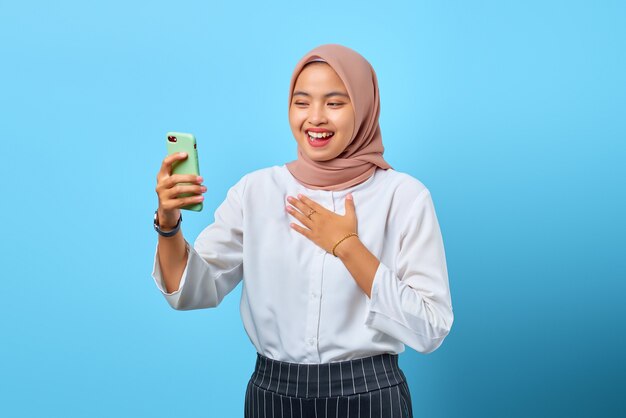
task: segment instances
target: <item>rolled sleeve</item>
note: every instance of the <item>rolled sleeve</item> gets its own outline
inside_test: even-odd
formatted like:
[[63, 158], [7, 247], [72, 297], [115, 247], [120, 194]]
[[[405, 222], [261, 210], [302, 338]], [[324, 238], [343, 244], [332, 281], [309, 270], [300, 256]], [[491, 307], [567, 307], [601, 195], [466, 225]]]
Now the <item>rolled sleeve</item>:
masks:
[[246, 177], [243, 177], [237, 184], [229, 189], [226, 199], [215, 212], [215, 221], [201, 232], [195, 241], [193, 247], [185, 240], [187, 259], [178, 289], [170, 293], [166, 292], [163, 278], [158, 258], [158, 244], [155, 252], [152, 276], [156, 285], [171, 307], [177, 310], [189, 310], [216, 307], [228, 293], [232, 291], [243, 278], [243, 215], [241, 201]]
[[185, 239], [185, 244], [187, 253], [187, 257], [185, 269], [184, 269], [179, 287], [176, 291], [169, 293], [165, 290], [166, 288], [164, 279], [161, 271], [160, 264], [158, 258], [158, 243], [157, 243], [154, 256], [153, 269], [151, 274], [154, 280], [157, 287], [161, 292], [165, 296], [172, 306], [176, 305], [176, 303], [178, 298], [172, 298], [171, 296], [179, 295], [185, 279], [187, 272], [189, 264], [189, 260], [191, 256], [190, 251], [190, 247], [189, 243]]
[[430, 193], [426, 189], [417, 199], [411, 210], [410, 219], [401, 238], [400, 252], [397, 256], [395, 270], [380, 262], [374, 278], [365, 324], [394, 337], [419, 352], [428, 353], [438, 348], [450, 331], [453, 320], [453, 315], [444, 247], [440, 230]]

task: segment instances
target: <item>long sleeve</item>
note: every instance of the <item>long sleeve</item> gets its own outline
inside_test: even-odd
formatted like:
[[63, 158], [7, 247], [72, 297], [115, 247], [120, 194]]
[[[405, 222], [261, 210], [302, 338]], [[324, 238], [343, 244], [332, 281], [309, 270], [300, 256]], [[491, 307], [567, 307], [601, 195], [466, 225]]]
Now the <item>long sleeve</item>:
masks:
[[450, 330], [453, 320], [453, 315], [443, 240], [430, 193], [426, 188], [417, 198], [410, 210], [409, 220], [401, 238], [400, 250], [397, 255], [395, 271], [381, 262], [375, 274], [365, 324], [396, 338], [419, 352], [430, 353], [439, 347]]
[[226, 198], [215, 212], [215, 221], [201, 232], [198, 236], [193, 247], [185, 240], [188, 253], [187, 263], [182, 275], [178, 290], [171, 293], [166, 293], [158, 258], [156, 250], [152, 275], [158, 288], [162, 293], [171, 307], [177, 310], [189, 310], [216, 307], [228, 293], [232, 291], [243, 278], [243, 220], [242, 197], [246, 182], [245, 175], [239, 182], [229, 189]]

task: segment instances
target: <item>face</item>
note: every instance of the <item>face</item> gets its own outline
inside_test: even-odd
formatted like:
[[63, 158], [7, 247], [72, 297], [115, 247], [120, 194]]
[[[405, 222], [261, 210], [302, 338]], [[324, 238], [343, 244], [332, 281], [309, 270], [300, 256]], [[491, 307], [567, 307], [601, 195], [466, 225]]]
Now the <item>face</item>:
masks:
[[300, 147], [305, 154], [314, 161], [325, 161], [333, 159], [343, 152], [353, 136], [355, 120], [353, 107], [347, 91], [341, 79], [328, 64], [319, 62], [306, 65], [299, 75], [296, 81], [289, 110], [289, 119], [292, 132]]

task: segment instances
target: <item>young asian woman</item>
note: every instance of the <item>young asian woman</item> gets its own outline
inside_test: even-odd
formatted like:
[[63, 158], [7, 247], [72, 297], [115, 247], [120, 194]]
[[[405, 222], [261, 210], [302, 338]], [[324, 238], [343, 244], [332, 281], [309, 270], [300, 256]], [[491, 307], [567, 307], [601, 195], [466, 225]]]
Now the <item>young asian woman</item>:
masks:
[[[370, 63], [355, 51], [342, 45], [330, 44], [314, 48], [297, 63], [291, 79], [289, 94], [289, 123], [298, 148], [297, 159], [285, 164], [256, 170], [243, 176], [228, 192], [225, 200], [215, 211], [215, 221], [201, 232], [192, 246], [184, 239], [180, 229], [170, 236], [159, 235], [152, 275], [159, 290], [174, 309], [185, 310], [215, 307], [242, 281], [241, 316], [246, 331], [257, 352], [256, 365], [248, 384], [244, 405], [245, 417], [412, 417], [412, 405], [406, 378], [397, 361], [406, 345], [425, 354], [438, 348], [450, 331], [453, 316], [443, 240], [430, 192], [418, 179], [393, 169], [383, 158], [384, 150], [379, 122], [380, 104], [377, 77]], [[166, 156], [157, 177], [158, 217], [162, 231], [180, 226], [180, 207], [200, 200], [206, 189], [200, 179], [171, 174], [171, 165], [183, 156]], [[180, 198], [176, 196], [190, 191], [198, 196]], [[190, 186], [176, 186], [185, 181], [197, 183]]]

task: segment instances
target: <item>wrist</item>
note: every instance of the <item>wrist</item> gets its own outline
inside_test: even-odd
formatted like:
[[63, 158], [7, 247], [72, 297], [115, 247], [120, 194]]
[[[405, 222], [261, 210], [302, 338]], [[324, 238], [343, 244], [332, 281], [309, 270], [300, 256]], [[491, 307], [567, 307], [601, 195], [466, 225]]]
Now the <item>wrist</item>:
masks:
[[361, 243], [358, 235], [348, 235], [342, 239], [337, 242], [333, 251], [335, 256], [341, 259], [344, 259], [354, 252]]
[[172, 215], [163, 214], [159, 209], [157, 212], [157, 223], [161, 230], [168, 231], [174, 229], [177, 225], [180, 214], [176, 214]]
[[176, 223], [173, 227], [168, 227], [166, 224], [165, 226], [160, 223], [159, 215], [159, 211], [156, 209], [154, 216], [153, 224], [156, 232], [160, 235], [164, 237], [171, 237], [177, 234], [180, 230], [180, 226], [182, 219], [182, 214], [179, 213], [179, 217]]
[[176, 222], [168, 223], [161, 223], [159, 220], [158, 225], [158, 226], [162, 231], [167, 232], [173, 230], [175, 227], [176, 229], [177, 224]]

